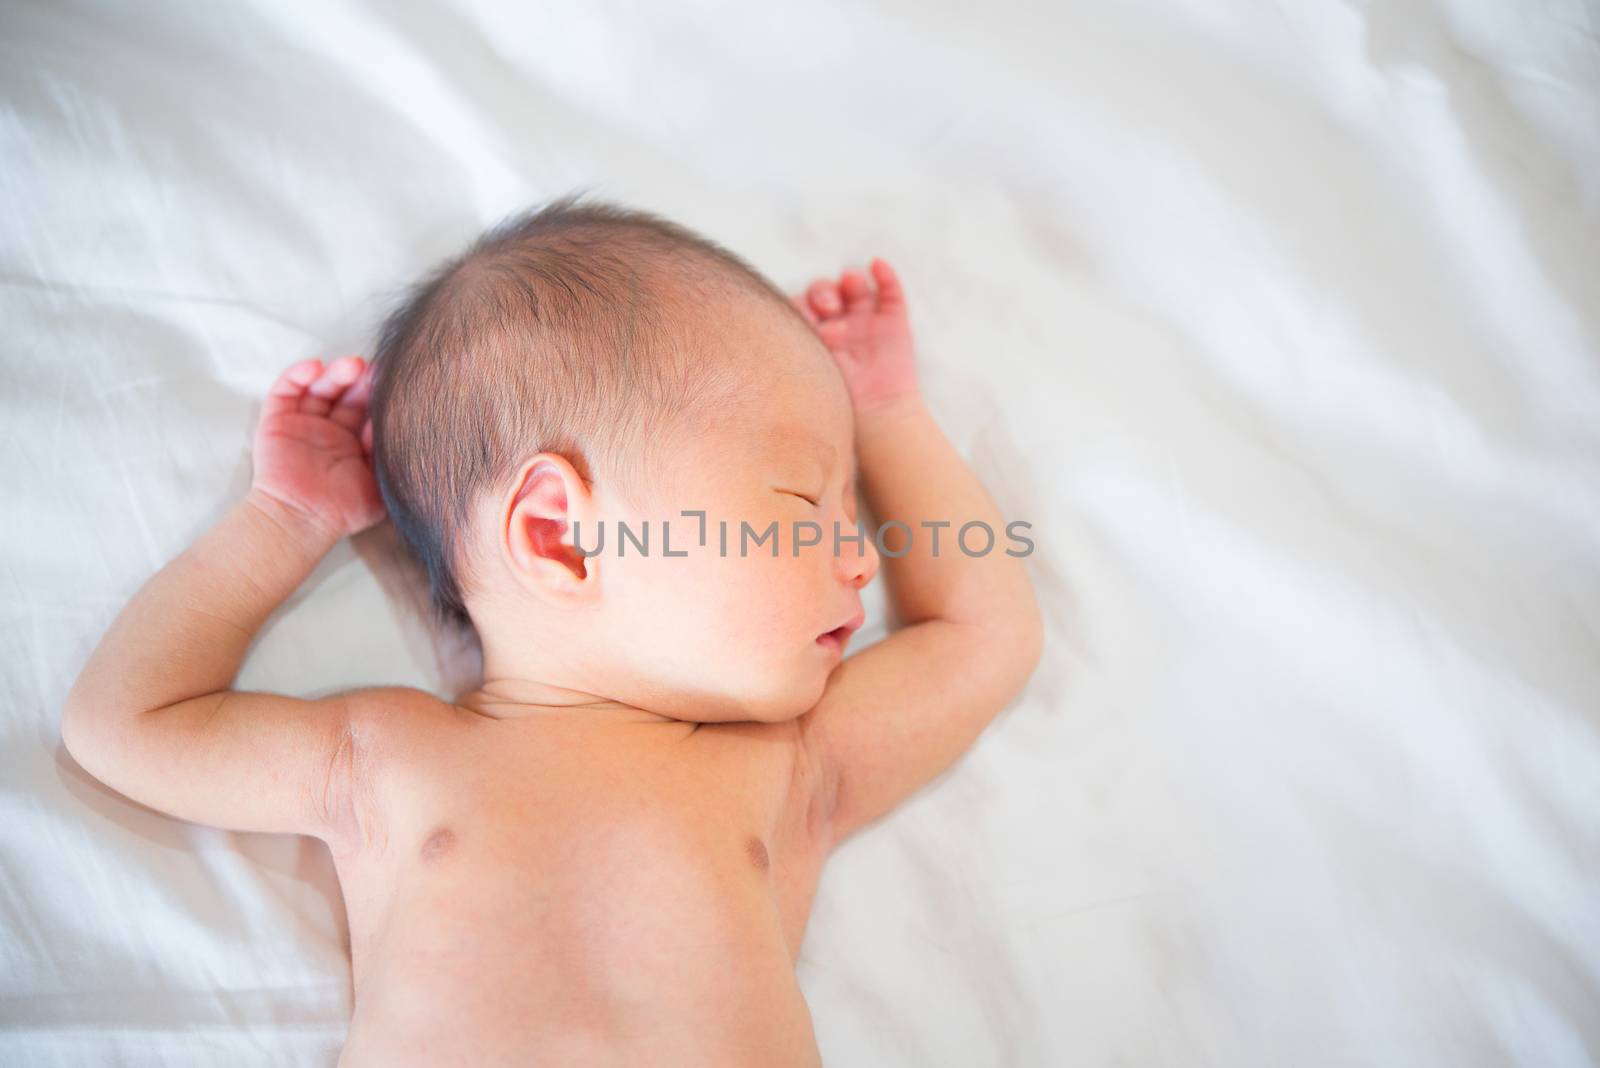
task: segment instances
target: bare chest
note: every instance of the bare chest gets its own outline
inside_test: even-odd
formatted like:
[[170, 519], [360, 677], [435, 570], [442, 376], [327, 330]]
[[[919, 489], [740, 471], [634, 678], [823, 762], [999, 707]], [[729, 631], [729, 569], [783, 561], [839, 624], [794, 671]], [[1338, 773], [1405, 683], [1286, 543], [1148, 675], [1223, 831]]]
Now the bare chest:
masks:
[[765, 959], [791, 968], [803, 937], [823, 859], [810, 817], [811, 783], [787, 725], [711, 725], [652, 747], [648, 738], [507, 735], [463, 747], [408, 783], [387, 782], [381, 839], [361, 860], [342, 865], [358, 990], [370, 963], [425, 962], [428, 970], [482, 972], [500, 960], [526, 983], [532, 968], [548, 974], [553, 990], [574, 979], [629, 996], [660, 996], [641, 988], [692, 965], [707, 974]]

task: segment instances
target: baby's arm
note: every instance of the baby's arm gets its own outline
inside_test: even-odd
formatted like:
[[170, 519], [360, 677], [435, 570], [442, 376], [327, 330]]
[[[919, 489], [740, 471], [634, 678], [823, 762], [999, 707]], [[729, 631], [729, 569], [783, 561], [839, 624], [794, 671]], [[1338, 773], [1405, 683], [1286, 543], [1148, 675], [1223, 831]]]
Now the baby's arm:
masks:
[[[844, 374], [855, 407], [858, 462], [863, 486], [879, 522], [897, 519], [912, 528], [911, 549], [899, 558], [884, 553], [883, 566], [893, 607], [906, 626], [839, 665], [817, 707], [800, 719], [804, 736], [816, 762], [833, 843], [883, 814], [951, 765], [1023, 686], [1042, 654], [1042, 620], [1024, 564], [1005, 550], [1016, 547], [994, 502], [930, 415], [917, 387], [914, 354], [901, 286], [887, 262], [872, 261], [877, 290], [858, 272], [848, 270], [837, 285], [820, 281], [795, 303], [810, 318]], [[960, 550], [956, 538], [963, 523], [986, 522], [996, 538], [988, 554], [970, 556]], [[950, 523], [938, 531], [938, 555], [924, 520]], [[891, 551], [904, 545], [904, 531], [884, 536]], [[974, 527], [968, 545], [975, 551], [983, 546], [982, 532]]]
[[355, 726], [351, 694], [310, 701], [230, 690], [249, 643], [270, 612], [291, 594], [339, 539], [379, 521], [383, 512], [367, 454], [371, 439], [365, 428], [370, 373], [359, 358], [347, 357], [322, 368], [321, 360], [298, 363], [279, 377], [266, 400], [255, 440], [255, 472], [251, 489], [213, 528], [152, 578], [120, 612], [75, 683], [66, 701], [62, 730], [67, 749], [88, 772], [133, 799], [181, 818], [234, 829], [307, 833], [334, 840], [354, 824], [349, 785]]

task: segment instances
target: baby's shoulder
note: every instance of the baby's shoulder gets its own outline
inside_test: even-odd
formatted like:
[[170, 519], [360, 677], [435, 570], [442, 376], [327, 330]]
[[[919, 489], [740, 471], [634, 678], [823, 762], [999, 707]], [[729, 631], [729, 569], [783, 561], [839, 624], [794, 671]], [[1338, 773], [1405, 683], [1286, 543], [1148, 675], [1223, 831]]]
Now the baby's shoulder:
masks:
[[430, 693], [413, 687], [395, 686], [375, 686], [350, 690], [343, 694], [352, 721], [374, 729], [430, 728], [461, 714], [462, 710]]
[[334, 703], [343, 710], [339, 741], [329, 760], [323, 788], [323, 804], [337, 833], [329, 840], [337, 855], [363, 850], [386, 839], [395, 818], [394, 799], [404, 796], [419, 770], [426, 768], [433, 755], [447, 748], [450, 735], [459, 732], [468, 713], [424, 691], [406, 687], [371, 687], [345, 692]]
[[470, 713], [429, 693], [414, 688], [386, 686], [353, 690], [342, 695], [345, 721], [340, 751], [336, 754], [330, 778], [345, 778], [348, 790], [370, 794], [379, 783], [426, 765], [433, 756], [448, 747], [452, 735], [460, 734]]

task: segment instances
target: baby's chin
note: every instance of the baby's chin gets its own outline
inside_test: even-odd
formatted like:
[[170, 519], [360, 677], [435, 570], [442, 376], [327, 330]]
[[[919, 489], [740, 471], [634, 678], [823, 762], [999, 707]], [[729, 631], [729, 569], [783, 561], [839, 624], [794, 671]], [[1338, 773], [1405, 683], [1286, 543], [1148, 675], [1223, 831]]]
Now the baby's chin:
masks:
[[824, 692], [833, 666], [825, 663], [823, 666], [809, 665], [794, 679], [784, 686], [775, 690], [759, 710], [760, 714], [754, 717], [763, 722], [781, 722], [795, 719], [816, 707]]
[[[840, 658], [819, 645], [795, 650], [756, 650], [695, 660], [695, 668], [674, 670], [675, 681], [643, 686], [644, 691], [656, 690], [645, 698], [650, 709], [683, 721], [710, 723], [731, 722], [777, 723], [792, 720], [816, 707]], [[713, 685], [704, 689], [683, 685], [689, 679], [713, 679]], [[653, 673], [648, 669], [632, 668], [635, 678], [650, 679]]]
[[685, 722], [714, 723], [743, 722], [778, 723], [795, 719], [816, 706], [826, 686], [826, 673], [815, 673], [817, 678], [792, 678], [777, 680], [746, 692], [730, 693], [658, 691], [644, 701], [643, 706], [659, 714]]
[[[774, 680], [758, 692], [731, 696], [728, 700], [729, 714], [723, 716], [721, 708], [715, 714], [716, 718], [767, 723], [778, 723], [792, 720], [806, 713], [816, 706], [825, 689], [829, 672], [828, 668], [813, 668], [798, 671], [784, 678]], [[712, 721], [708, 715], [705, 721]]]

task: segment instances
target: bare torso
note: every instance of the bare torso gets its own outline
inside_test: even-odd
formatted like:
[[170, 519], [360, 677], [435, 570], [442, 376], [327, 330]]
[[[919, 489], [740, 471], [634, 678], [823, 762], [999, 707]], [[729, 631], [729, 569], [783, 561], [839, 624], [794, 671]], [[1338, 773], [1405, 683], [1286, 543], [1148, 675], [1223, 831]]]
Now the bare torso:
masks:
[[810, 1065], [820, 1064], [807, 1008], [792, 970], [824, 857], [811, 806], [813, 781], [794, 723], [600, 726], [496, 720], [442, 705], [435, 715], [390, 716], [368, 766], [354, 775], [362, 846], [336, 858], [349, 916], [354, 979], [354, 1015], [341, 1064]]

